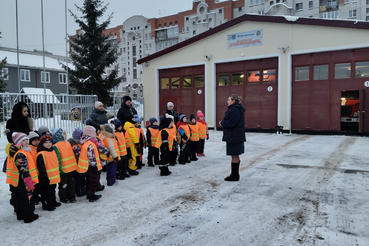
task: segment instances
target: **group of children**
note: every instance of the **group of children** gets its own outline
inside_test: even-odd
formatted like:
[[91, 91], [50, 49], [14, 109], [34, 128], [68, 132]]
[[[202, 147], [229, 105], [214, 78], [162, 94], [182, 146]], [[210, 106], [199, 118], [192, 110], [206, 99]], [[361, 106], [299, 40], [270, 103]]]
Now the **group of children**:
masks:
[[[168, 165], [175, 165], [177, 157], [180, 164], [184, 164], [198, 160], [196, 156], [204, 156], [204, 143], [209, 137], [203, 113], [198, 110], [197, 117], [191, 115], [188, 122], [185, 114], [180, 114], [178, 123], [174, 125], [174, 117], [168, 114], [160, 119], [160, 125], [156, 118], [150, 118], [145, 137], [141, 124], [140, 118], [136, 115], [129, 115], [123, 125], [119, 119], [111, 119], [99, 129], [88, 119], [83, 129], [76, 128], [72, 134], [72, 138], [67, 139], [66, 133], [60, 127], [51, 131], [45, 126], [40, 127], [37, 131], [32, 131], [27, 135], [21, 132], [6, 132], [9, 143], [6, 148], [7, 155], [6, 166], [6, 183], [10, 185], [11, 197], [10, 202], [13, 206], [18, 219], [28, 223], [38, 219], [38, 215], [34, 213], [36, 206], [40, 201], [44, 210], [53, 211], [63, 203], [76, 203], [76, 196], [86, 196], [90, 203], [100, 199], [103, 195], [95, 193], [105, 188], [100, 182], [101, 172], [104, 168], [108, 187], [118, 185], [117, 179], [122, 180], [133, 175], [139, 175], [138, 170], [144, 165], [142, 159], [144, 148], [148, 147], [148, 166], [159, 165], [161, 176], [171, 175]], [[57, 183], [60, 203], [56, 199], [56, 193]]]

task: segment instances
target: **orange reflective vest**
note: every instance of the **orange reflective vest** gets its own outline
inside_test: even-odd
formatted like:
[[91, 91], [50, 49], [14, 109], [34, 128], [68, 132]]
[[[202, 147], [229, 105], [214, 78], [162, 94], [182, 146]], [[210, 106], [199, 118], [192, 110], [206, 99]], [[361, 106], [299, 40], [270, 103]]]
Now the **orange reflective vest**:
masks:
[[178, 129], [183, 129], [185, 132], [186, 137], [187, 135], [187, 140], [186, 140], [182, 138], [181, 137], [180, 141], [186, 142], [190, 140], [190, 136], [191, 132], [189, 127], [188, 124], [186, 125], [180, 125]]
[[196, 123], [195, 125], [189, 124], [187, 125], [190, 127], [191, 131], [191, 136], [190, 140], [193, 141], [199, 141], [199, 137], [198, 124]]
[[30, 153], [31, 153], [35, 161], [36, 161], [37, 155], [37, 147], [32, 145], [29, 145], [29, 146], [31, 149]]
[[208, 136], [206, 136], [207, 132], [207, 125], [206, 123], [198, 122], [198, 126], [199, 138], [204, 139]]
[[62, 172], [64, 173], [68, 173], [76, 170], [77, 168], [77, 161], [72, 147], [69, 142], [64, 141], [60, 141], [54, 144], [54, 146], [59, 150], [61, 157], [61, 164]]
[[123, 133], [124, 132], [115, 132], [115, 136], [117, 140], [119, 151], [119, 156], [123, 156], [127, 155], [126, 142], [125, 137]]
[[40, 151], [37, 156], [37, 158], [41, 155], [43, 159], [49, 182], [50, 185], [59, 183], [60, 182], [60, 178], [59, 165], [58, 159], [55, 151]]
[[19, 173], [18, 169], [14, 163], [12, 158], [9, 155], [7, 158], [6, 175], [6, 183], [11, 185], [15, 187], [19, 186], [18, 185], [19, 177]]
[[159, 131], [158, 129], [154, 129], [150, 127], [146, 130], [150, 131], [151, 139], [151, 146], [156, 148], [160, 148], [159, 137]]
[[171, 129], [166, 128], [161, 130], [160, 129], [159, 135], [159, 139], [160, 145], [162, 144], [161, 133], [162, 131], [166, 131], [168, 133], [168, 137], [167, 141], [168, 141], [169, 150], [172, 151], [173, 143], [173, 139], [174, 139], [171, 131], [169, 130]]
[[23, 153], [26, 157], [27, 158], [28, 170], [30, 175], [32, 179], [32, 180], [36, 182], [36, 184], [39, 183], [38, 175], [38, 171], [37, 166], [36, 159], [33, 155], [31, 151], [29, 152], [26, 151], [22, 149], [21, 149], [16, 153], [15, 158], [18, 153]]
[[[112, 139], [114, 144], [114, 148], [116, 152], [117, 156], [118, 154], [118, 158], [120, 161], [120, 156], [119, 147], [116, 140], [114, 139], [116, 138], [110, 138]], [[114, 158], [113, 157], [111, 153], [107, 159], [107, 161], [108, 163], [113, 161]], [[107, 137], [103, 142], [105, 147], [108, 148], [108, 141], [109, 137]]]
[[81, 150], [80, 156], [78, 161], [77, 170], [78, 173], [86, 173], [89, 167], [89, 162], [87, 154], [88, 147], [91, 145], [93, 146], [96, 162], [97, 170], [99, 171], [102, 169], [100, 160], [99, 153], [97, 147], [92, 141], [88, 140], [82, 145]]
[[173, 124], [172, 128], [168, 129], [170, 130], [175, 141], [179, 140], [178, 139], [177, 134], [177, 128], [175, 124]]

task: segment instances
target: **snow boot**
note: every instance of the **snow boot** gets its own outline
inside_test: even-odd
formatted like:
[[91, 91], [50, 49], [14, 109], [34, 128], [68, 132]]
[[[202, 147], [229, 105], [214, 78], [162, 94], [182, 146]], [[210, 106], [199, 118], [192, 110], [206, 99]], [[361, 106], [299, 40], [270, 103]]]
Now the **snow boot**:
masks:
[[89, 194], [87, 194], [87, 199], [89, 199], [89, 202], [94, 202], [98, 200], [103, 196], [101, 195], [97, 195], [93, 193]]
[[224, 180], [227, 181], [239, 181], [240, 176], [239, 173], [239, 167], [240, 163], [231, 163], [231, 175], [225, 178]]
[[169, 172], [168, 166], [163, 166], [159, 167], [160, 171], [161, 169], [160, 176], [167, 176], [171, 174], [170, 170]]

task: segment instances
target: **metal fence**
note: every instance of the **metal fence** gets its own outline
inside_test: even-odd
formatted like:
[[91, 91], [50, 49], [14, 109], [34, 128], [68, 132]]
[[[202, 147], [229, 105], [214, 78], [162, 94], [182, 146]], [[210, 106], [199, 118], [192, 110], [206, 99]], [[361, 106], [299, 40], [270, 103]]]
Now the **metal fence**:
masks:
[[[85, 120], [90, 117], [91, 114], [94, 109], [94, 102], [97, 101], [97, 96], [93, 95], [76, 95], [56, 94], [48, 95], [17, 93], [0, 93], [0, 136], [3, 137], [3, 133], [6, 128], [6, 121], [11, 118], [12, 111], [15, 104], [21, 101], [26, 103], [29, 107], [34, 123], [33, 129], [36, 130], [41, 126], [46, 126], [50, 129], [57, 128], [61, 128], [66, 131], [69, 137], [70, 135], [76, 127], [83, 128]], [[108, 118], [116, 117], [118, 111], [121, 106], [122, 98], [120, 95], [113, 98], [114, 102], [113, 106], [105, 108], [107, 111]], [[133, 100], [132, 103], [142, 120], [144, 118], [143, 103], [143, 99], [138, 100]]]

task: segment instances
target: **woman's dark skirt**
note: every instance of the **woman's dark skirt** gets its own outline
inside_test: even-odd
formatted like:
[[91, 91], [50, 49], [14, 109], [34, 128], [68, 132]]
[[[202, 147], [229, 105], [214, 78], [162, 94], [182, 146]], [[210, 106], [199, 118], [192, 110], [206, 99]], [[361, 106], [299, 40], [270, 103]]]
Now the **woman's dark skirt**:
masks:
[[226, 155], [235, 156], [240, 155], [244, 153], [244, 143], [228, 143], [227, 141], [226, 146]]

